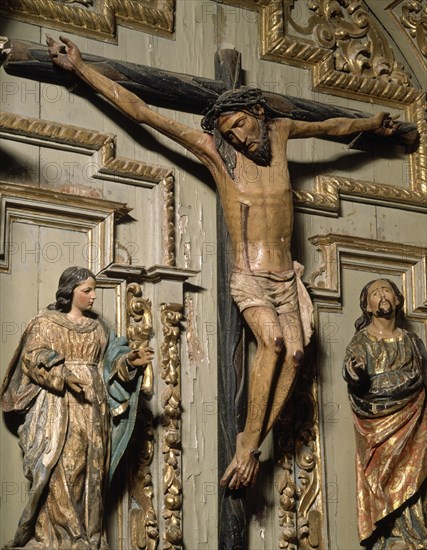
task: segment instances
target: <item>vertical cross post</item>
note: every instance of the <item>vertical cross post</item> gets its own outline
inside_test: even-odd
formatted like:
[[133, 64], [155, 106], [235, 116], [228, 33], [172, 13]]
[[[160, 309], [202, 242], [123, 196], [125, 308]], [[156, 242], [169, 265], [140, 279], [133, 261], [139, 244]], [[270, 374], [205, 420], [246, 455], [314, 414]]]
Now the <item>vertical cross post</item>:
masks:
[[[243, 321], [241, 315], [230, 294], [229, 283], [233, 262], [233, 253], [219, 196], [217, 194], [217, 252], [218, 310], [217, 318], [218, 328], [218, 464], [219, 473], [218, 482], [234, 456], [237, 432], [243, 431], [246, 412], [246, 385], [243, 346]], [[230, 491], [219, 486], [218, 511], [219, 524], [218, 543], [219, 550], [245, 550], [247, 546], [247, 531], [245, 507], [244, 490]], [[241, 63], [240, 54], [234, 50], [219, 50], [215, 57], [215, 78], [223, 82], [228, 89], [240, 87]]]

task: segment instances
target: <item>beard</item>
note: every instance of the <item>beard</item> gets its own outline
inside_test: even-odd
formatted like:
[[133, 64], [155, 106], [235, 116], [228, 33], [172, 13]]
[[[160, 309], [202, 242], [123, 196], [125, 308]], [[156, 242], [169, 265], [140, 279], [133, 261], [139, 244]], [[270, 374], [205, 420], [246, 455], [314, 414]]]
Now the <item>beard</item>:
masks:
[[394, 310], [392, 305], [388, 300], [384, 299], [379, 304], [378, 309], [376, 313], [376, 316], [380, 318], [387, 318], [391, 316], [393, 314]]
[[271, 154], [271, 144], [269, 139], [267, 126], [264, 121], [259, 121], [260, 133], [260, 142], [258, 148], [254, 151], [242, 151], [245, 156], [251, 160], [256, 164], [262, 166], [266, 166], [270, 165], [272, 155]]

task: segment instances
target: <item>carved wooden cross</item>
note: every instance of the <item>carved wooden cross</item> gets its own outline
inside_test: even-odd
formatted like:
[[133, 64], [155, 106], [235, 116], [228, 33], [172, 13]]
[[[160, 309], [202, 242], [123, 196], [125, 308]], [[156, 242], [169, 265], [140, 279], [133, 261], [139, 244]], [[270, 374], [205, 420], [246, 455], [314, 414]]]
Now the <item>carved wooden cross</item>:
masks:
[[[199, 114], [226, 89], [235, 87], [239, 83], [240, 71], [240, 54], [234, 50], [223, 50], [216, 55], [222, 56], [223, 62], [216, 61], [216, 65], [224, 67], [226, 56], [230, 60], [235, 59], [233, 67], [234, 74], [227, 74], [226, 69], [218, 69], [215, 80], [184, 74], [167, 71], [142, 65], [85, 54], [83, 58], [86, 62], [94, 65], [97, 70], [141, 97], [148, 103], [165, 106]], [[71, 88], [75, 83], [75, 77], [54, 67], [48, 55], [47, 47], [38, 44], [17, 40], [6, 41], [0, 39], [0, 63], [4, 50], [3, 61], [4, 68], [7, 73], [35, 80], [65, 85]], [[361, 111], [341, 108], [336, 106], [267, 91], [263, 91], [272, 107], [299, 120], [314, 122], [336, 117], [363, 118], [373, 116]], [[416, 124], [404, 122], [396, 132], [395, 136], [387, 139], [406, 145], [415, 144], [417, 137]], [[342, 138], [338, 141], [350, 142], [350, 138]], [[365, 148], [360, 140], [356, 144], [361, 148]]]
[[[229, 244], [221, 206], [218, 200], [218, 279], [220, 290], [218, 294], [218, 431], [219, 473], [223, 472], [234, 454], [234, 443], [237, 433], [242, 431], [244, 421], [245, 393], [245, 378], [242, 366], [242, 319], [229, 293], [228, 282], [231, 270]], [[233, 50], [221, 50], [216, 54], [215, 65], [216, 80], [212, 80], [201, 77], [175, 73], [145, 66], [88, 55], [82, 55], [85, 61], [95, 66], [97, 70], [141, 97], [149, 103], [159, 104], [196, 113], [200, 113], [225, 90], [240, 86], [241, 65], [239, 53]], [[13, 41], [9, 44], [0, 40], [0, 48], [9, 49], [4, 64], [6, 72], [28, 78], [70, 86], [76, 85], [74, 75], [55, 68], [50, 59], [46, 47], [22, 41]], [[372, 116], [363, 112], [339, 108], [334, 106], [266, 91], [269, 104], [277, 110], [298, 120], [313, 122], [336, 117], [363, 118]], [[220, 519], [219, 548], [247, 548], [245, 509], [244, 499], [234, 494], [232, 498], [222, 489], [219, 498], [219, 511]], [[415, 142], [417, 136], [416, 125], [405, 122], [397, 131], [394, 140], [407, 145]], [[362, 140], [358, 140], [357, 147], [363, 146]], [[236, 402], [237, 396], [241, 396], [240, 402]]]

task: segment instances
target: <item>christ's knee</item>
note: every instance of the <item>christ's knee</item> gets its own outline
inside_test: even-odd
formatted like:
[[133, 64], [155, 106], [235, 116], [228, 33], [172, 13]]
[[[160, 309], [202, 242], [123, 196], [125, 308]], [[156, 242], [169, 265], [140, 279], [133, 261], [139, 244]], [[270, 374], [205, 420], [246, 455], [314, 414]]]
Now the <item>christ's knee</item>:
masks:
[[265, 356], [273, 355], [277, 358], [283, 350], [284, 346], [284, 338], [279, 334], [271, 334], [267, 333], [263, 334], [257, 339], [258, 351]]
[[274, 350], [277, 355], [279, 355], [283, 349], [284, 347], [284, 338], [280, 336], [276, 336], [274, 340]]
[[304, 355], [303, 351], [300, 349], [289, 350], [288, 354], [287, 355], [287, 360], [288, 364], [296, 370], [300, 367], [303, 361]]
[[302, 350], [296, 350], [293, 355], [296, 366], [300, 366], [302, 364], [304, 356], [304, 354]]

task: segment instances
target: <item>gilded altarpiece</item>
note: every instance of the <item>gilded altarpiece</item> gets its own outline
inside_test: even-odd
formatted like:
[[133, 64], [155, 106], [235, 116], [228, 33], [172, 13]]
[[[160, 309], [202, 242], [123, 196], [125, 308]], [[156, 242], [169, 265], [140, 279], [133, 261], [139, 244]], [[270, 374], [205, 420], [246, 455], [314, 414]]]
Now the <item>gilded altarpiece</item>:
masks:
[[[335, 98], [366, 111], [388, 109], [418, 126], [419, 142], [413, 149], [394, 152], [400, 159], [402, 177], [389, 181], [386, 159], [371, 178], [359, 178], [357, 167], [347, 174], [317, 174], [293, 189], [297, 212], [294, 234], [301, 261], [306, 265], [305, 279], [315, 304], [316, 339], [308, 351], [300, 382], [277, 430], [274, 445], [274, 480], [267, 476], [274, 492], [267, 519], [251, 518], [250, 537], [252, 548], [324, 549], [357, 547], [355, 499], [353, 430], [344, 383], [341, 379], [341, 362], [358, 312], [357, 295], [364, 283], [381, 275], [391, 278], [404, 290], [408, 325], [424, 339], [427, 297], [426, 280], [427, 135], [425, 92], [417, 84], [416, 68], [426, 65], [426, 1], [385, 1], [381, 22], [374, 16], [375, 0], [225, 0], [221, 2], [187, 3], [184, 16], [192, 18], [209, 34], [211, 20], [202, 14], [218, 12], [215, 21], [218, 44], [235, 38], [230, 31], [240, 14], [257, 13], [259, 56], [284, 77], [289, 66], [310, 74], [311, 88], [302, 94], [316, 93], [318, 98]], [[157, 206], [156, 226], [162, 257], [151, 251], [148, 271], [132, 267], [132, 250], [122, 238], [105, 245], [110, 254], [98, 267], [107, 318], [118, 312], [119, 331], [127, 334], [134, 347], [148, 342], [155, 346], [157, 357], [147, 377], [140, 409], [140, 423], [144, 436], [135, 443], [136, 466], [126, 481], [127, 490], [114, 519], [112, 537], [120, 542], [120, 548], [179, 548], [185, 544], [185, 517], [182, 513], [188, 486], [181, 476], [186, 457], [181, 443], [182, 411], [191, 404], [182, 401], [182, 394], [190, 395], [192, 390], [180, 385], [181, 360], [182, 282], [190, 273], [175, 268], [177, 255], [186, 258], [186, 241], [176, 250], [172, 171], [116, 155], [116, 141], [111, 135], [5, 113], [0, 120], [2, 136], [14, 141], [25, 139], [38, 147], [39, 141], [53, 138], [57, 146], [97, 156], [96, 180], [112, 185], [121, 182], [153, 193], [149, 203]], [[74, 2], [44, 1], [36, 14], [35, 1], [6, 2], [0, 9], [5, 16], [108, 41], [116, 40], [116, 24], [171, 37], [176, 24], [175, 3], [170, 1], [112, 3], [108, 11], [103, 0]], [[111, 223], [89, 197], [77, 199], [76, 212], [97, 211], [78, 231], [83, 235], [97, 235], [97, 226], [112, 228]], [[25, 264], [13, 283], [38, 288], [38, 280]], [[12, 333], [28, 316], [27, 308], [6, 303], [6, 312], [17, 309], [19, 314], [6, 329]], [[19, 479], [6, 488], [8, 498], [24, 498], [25, 488]], [[185, 368], [190, 372], [200, 351], [193, 341]], [[111, 217], [127, 214], [124, 204], [106, 205]], [[56, 212], [55, 224], [70, 224], [68, 212]], [[278, 537], [271, 541], [265, 527], [273, 522]], [[212, 535], [198, 544], [200, 548], [214, 547]], [[204, 497], [215, 493], [209, 478]], [[39, 268], [40, 277], [50, 268], [49, 261]], [[205, 210], [200, 217], [207, 226], [210, 218]], [[22, 232], [22, 242], [31, 242], [32, 236]], [[393, 40], [387, 32], [388, 22], [393, 23]], [[237, 6], [238, 12], [228, 13], [224, 6]], [[88, 242], [85, 236], [78, 245], [83, 249]], [[47, 235], [44, 242], [53, 242], [55, 237]]]
[[[149, 345], [155, 349], [155, 360], [145, 368], [139, 402], [137, 422], [132, 444], [115, 481], [108, 513], [109, 538], [115, 548], [157, 548], [163, 539], [163, 547], [178, 548], [182, 543], [181, 518], [182, 501], [181, 490], [179, 401], [181, 312], [183, 308], [183, 282], [197, 272], [176, 267], [175, 187], [173, 174], [170, 170], [119, 157], [116, 153], [116, 142], [113, 136], [82, 128], [43, 120], [26, 118], [3, 112], [0, 116], [0, 130], [4, 154], [13, 159], [14, 143], [25, 143], [29, 150], [54, 147], [72, 154], [90, 157], [92, 168], [96, 167], [95, 179], [102, 182], [113, 180], [139, 190], [143, 208], [139, 231], [151, 238], [148, 242], [118, 238], [120, 224], [130, 223], [132, 209], [125, 203], [103, 199], [101, 188], [70, 184], [54, 186], [0, 181], [1, 228], [0, 233], [0, 272], [2, 311], [2, 364], [5, 368], [29, 319], [53, 300], [52, 292], [62, 271], [71, 264], [88, 266], [97, 276], [97, 310], [117, 333], [125, 336], [133, 349]], [[26, 500], [28, 485], [23, 476], [13, 465], [21, 463], [14, 425], [2, 423], [1, 429], [5, 452], [0, 463], [3, 484], [1, 520], [3, 543], [11, 539]], [[17, 301], [17, 286], [23, 289]], [[9, 177], [17, 173], [5, 171]], [[144, 257], [151, 263], [143, 265]]]
[[[355, 548], [357, 544], [356, 527], [348, 530], [340, 528], [356, 517], [354, 467], [349, 477], [348, 465], [354, 465], [355, 444], [348, 438], [353, 431], [345, 386], [340, 380], [347, 333], [351, 336], [358, 306], [357, 300], [351, 299], [367, 281], [381, 276], [392, 278], [405, 293], [407, 324], [426, 340], [426, 245], [425, 215], [427, 204], [427, 132], [425, 91], [412, 83], [411, 67], [397, 57], [388, 33], [371, 11], [372, 2], [323, 0], [301, 1], [223, 0], [223, 4], [255, 11], [259, 13], [259, 48], [262, 58], [311, 70], [312, 90], [361, 102], [366, 101], [395, 110], [403, 119], [417, 123], [419, 142], [414, 149], [405, 153], [408, 172], [397, 185], [387, 185], [387, 173], [371, 182], [348, 177], [318, 175], [312, 190], [294, 188], [295, 207], [301, 212], [317, 210], [328, 216], [346, 217], [348, 202], [372, 205], [371, 215], [377, 218], [377, 232], [386, 234], [401, 210], [414, 210], [422, 228], [421, 238], [407, 241], [404, 232], [394, 240], [386, 235], [379, 239], [351, 238], [345, 224], [323, 223], [324, 228], [342, 225], [344, 233], [313, 234], [313, 223], [296, 224], [313, 246], [306, 251], [306, 265], [311, 267], [308, 283], [315, 306], [316, 339], [310, 349], [295, 392], [283, 415], [283, 424], [277, 431], [275, 449], [281, 471], [277, 478], [280, 548]], [[405, 46], [425, 64], [426, 24], [427, 3], [398, 1], [385, 5], [388, 23], [398, 20], [400, 28], [396, 40], [409, 41]], [[296, 236], [299, 245], [303, 237]]]

